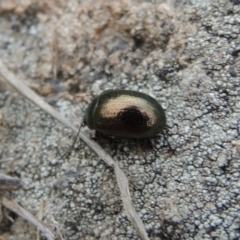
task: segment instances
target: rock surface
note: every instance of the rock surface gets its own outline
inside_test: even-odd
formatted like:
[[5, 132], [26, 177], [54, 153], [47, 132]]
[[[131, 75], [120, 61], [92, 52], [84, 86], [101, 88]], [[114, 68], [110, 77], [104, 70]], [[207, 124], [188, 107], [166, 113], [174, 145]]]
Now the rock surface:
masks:
[[[155, 97], [163, 106], [166, 111], [168, 127], [164, 133], [151, 140], [150, 147], [148, 141], [141, 141], [99, 138], [96, 140], [119, 164], [129, 178], [132, 201], [143, 221], [150, 239], [165, 239], [188, 240], [227, 239], [236, 240], [240, 238], [240, 88], [240, 2], [236, 0], [190, 1], [113, 1], [80, 1], [71, 0], [40, 2], [22, 1], [22, 6], [17, 5], [17, 1], [9, 1], [9, 5], [0, 5], [0, 57], [7, 67], [47, 101], [69, 118], [81, 116], [92, 98], [107, 89], [126, 89], [142, 91]], [[83, 142], [77, 142], [69, 158], [58, 157], [68, 150], [74, 138], [70, 131], [0, 82], [0, 172], [21, 178], [22, 188], [13, 194], [13, 199], [37, 216], [40, 204], [44, 202], [44, 221], [60, 236], [68, 240], [85, 239], [140, 239], [124, 213], [113, 170], [105, 165]], [[10, 224], [0, 223], [0, 237], [8, 239], [36, 239], [36, 230], [19, 218], [13, 217], [15, 221]]]

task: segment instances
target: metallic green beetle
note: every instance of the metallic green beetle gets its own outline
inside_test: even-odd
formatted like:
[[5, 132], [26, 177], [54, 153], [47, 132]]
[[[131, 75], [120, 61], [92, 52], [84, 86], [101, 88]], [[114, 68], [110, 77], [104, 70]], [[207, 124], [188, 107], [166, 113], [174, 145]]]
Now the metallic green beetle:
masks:
[[91, 129], [93, 129], [108, 135], [123, 138], [149, 138], [162, 131], [166, 124], [166, 118], [164, 110], [158, 102], [153, 98], [146, 94], [135, 91], [123, 90], [108, 90], [105, 91], [93, 100], [87, 109], [84, 119], [84, 123]]

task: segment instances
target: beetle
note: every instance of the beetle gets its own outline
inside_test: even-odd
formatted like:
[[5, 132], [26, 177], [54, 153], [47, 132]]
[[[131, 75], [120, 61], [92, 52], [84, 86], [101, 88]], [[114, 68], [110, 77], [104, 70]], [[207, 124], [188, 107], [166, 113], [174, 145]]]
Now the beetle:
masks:
[[84, 122], [89, 128], [111, 136], [122, 138], [133, 138], [131, 139], [149, 138], [162, 131], [166, 125], [166, 118], [165, 113], [162, 107], [155, 99], [148, 95], [140, 92], [127, 90], [108, 90], [103, 92], [91, 102], [86, 111], [84, 118]]

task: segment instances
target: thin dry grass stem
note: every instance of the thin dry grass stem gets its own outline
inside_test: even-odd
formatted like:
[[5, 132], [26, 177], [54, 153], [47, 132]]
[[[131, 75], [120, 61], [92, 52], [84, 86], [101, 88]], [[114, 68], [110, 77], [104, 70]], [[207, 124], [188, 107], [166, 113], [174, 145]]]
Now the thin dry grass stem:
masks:
[[[40, 201], [39, 212], [39, 216], [38, 217], [41, 222], [43, 218], [44, 208], [44, 202], [42, 198]], [[37, 232], [37, 240], [40, 240], [40, 232], [38, 227]]]
[[117, 181], [121, 194], [121, 196], [126, 213], [130, 221], [135, 228], [142, 240], [143, 239], [145, 240], [149, 239], [145, 230], [145, 228], [141, 219], [137, 213], [135, 209], [132, 204], [130, 195], [129, 188], [128, 180], [126, 176], [123, 171], [119, 168], [117, 164], [115, 164], [114, 167], [116, 177]]
[[64, 235], [65, 234], [64, 232], [64, 228], [60, 223], [56, 221], [53, 215], [54, 214], [49, 214], [49, 218], [51, 222], [51, 225], [54, 226], [54, 230], [55, 230], [57, 237], [58, 235], [58, 240], [64, 240], [66, 239]]
[[52, 56], [53, 60], [52, 58], [53, 78], [55, 82], [57, 80], [57, 76], [59, 71], [59, 58], [58, 54], [59, 56], [58, 45], [58, 37], [56, 31], [55, 31], [53, 36], [52, 47]]
[[[82, 140], [92, 149], [96, 152], [98, 156], [102, 159], [110, 166], [114, 168], [117, 181], [119, 187], [124, 208], [129, 219], [139, 235], [143, 240], [149, 240], [142, 221], [133, 206], [130, 195], [128, 183], [128, 179], [124, 173], [110, 156], [95, 142], [90, 139], [82, 132], [80, 132], [79, 135]], [[0, 78], [9, 84], [24, 96], [43, 110], [48, 113], [53, 117], [72, 130], [76, 135], [78, 132], [78, 128], [74, 127], [72, 123], [65, 118], [58, 112], [49, 105], [39, 96], [28, 87], [21, 81], [16, 78], [4, 65], [0, 60]]]
[[37, 219], [29, 212], [16, 203], [7, 198], [3, 196], [1, 198], [1, 204], [5, 207], [12, 211], [38, 228], [44, 235], [48, 240], [55, 240], [54, 235], [48, 228], [45, 224]]

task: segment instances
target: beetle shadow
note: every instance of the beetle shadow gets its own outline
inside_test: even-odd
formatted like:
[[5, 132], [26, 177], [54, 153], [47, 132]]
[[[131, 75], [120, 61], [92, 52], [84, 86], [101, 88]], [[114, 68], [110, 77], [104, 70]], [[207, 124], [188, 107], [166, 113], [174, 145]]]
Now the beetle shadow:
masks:
[[[144, 155], [150, 152], [155, 152], [159, 151], [159, 146], [167, 152], [169, 157], [175, 154], [175, 150], [171, 146], [168, 140], [169, 132], [167, 125], [161, 134], [160, 133], [150, 138], [137, 139], [123, 138], [119, 138], [107, 135], [98, 131], [94, 131], [94, 134], [90, 134], [90, 138], [97, 143], [112, 157], [118, 156], [119, 153], [123, 155], [127, 155], [133, 152], [138, 155]], [[84, 123], [82, 123], [79, 129], [79, 131], [68, 150], [63, 154], [62, 154], [60, 158], [69, 158], [72, 151], [76, 150], [75, 145], [79, 139], [79, 134], [82, 128], [86, 127]], [[158, 147], [155, 146], [158, 145]]]
[[149, 151], [153, 149], [153, 146], [150, 139], [138, 139], [120, 138], [114, 137], [97, 131], [96, 130], [95, 135], [92, 139], [96, 142], [107, 152], [113, 157], [117, 155], [118, 152], [124, 152], [126, 148], [130, 151], [135, 151], [141, 149], [145, 149], [143, 150]]
[[112, 137], [103, 133], [96, 131], [95, 135], [92, 139], [96, 142], [108, 153], [113, 157], [117, 155], [119, 153], [125, 153], [126, 149], [130, 152], [135, 152], [140, 155], [142, 155], [152, 151], [158, 151], [155, 146], [155, 144], [161, 142], [161, 148], [165, 148], [168, 153], [170, 154], [174, 154], [174, 151], [168, 141], [167, 129], [166, 128], [163, 132], [155, 136], [150, 138], [136, 139], [122, 138]]

